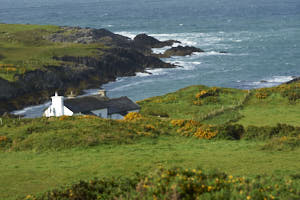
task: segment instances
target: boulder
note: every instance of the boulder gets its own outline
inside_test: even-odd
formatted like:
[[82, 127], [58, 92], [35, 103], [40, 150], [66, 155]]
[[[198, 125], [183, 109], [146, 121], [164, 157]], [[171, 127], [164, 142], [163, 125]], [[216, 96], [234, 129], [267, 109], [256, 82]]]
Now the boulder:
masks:
[[202, 49], [194, 47], [188, 46], [182, 47], [184, 46], [180, 46], [176, 47], [173, 47], [165, 51], [164, 54], [157, 54], [155, 55], [161, 58], [168, 58], [172, 56], [185, 56], [190, 55], [196, 52], [205, 52]]
[[176, 43], [181, 43], [181, 42], [174, 40], [160, 41], [153, 37], [149, 36], [145, 34], [139, 34], [133, 40], [136, 46], [141, 46], [151, 48], [161, 48], [167, 46], [171, 46]]

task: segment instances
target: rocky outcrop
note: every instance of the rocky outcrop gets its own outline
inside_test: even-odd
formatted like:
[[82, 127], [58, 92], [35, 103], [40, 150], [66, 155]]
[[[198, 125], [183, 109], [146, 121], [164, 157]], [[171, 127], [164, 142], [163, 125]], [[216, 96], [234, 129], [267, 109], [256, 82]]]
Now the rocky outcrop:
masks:
[[136, 46], [148, 47], [149, 48], [161, 48], [167, 46], [171, 46], [176, 43], [182, 43], [179, 41], [174, 40], [160, 41], [153, 37], [149, 36], [145, 34], [140, 34], [136, 36], [133, 41]]
[[182, 47], [184, 46], [179, 46], [177, 47], [173, 47], [165, 51], [164, 54], [158, 54], [154, 55], [160, 58], [168, 58], [172, 56], [184, 56], [191, 55], [196, 52], [204, 52], [203, 50], [195, 47], [188, 46]]
[[149, 68], [171, 68], [176, 66], [164, 62], [158, 57], [181, 56], [189, 55], [195, 52], [204, 52], [194, 47], [174, 47], [169, 50], [163, 55], [156, 56], [152, 52], [151, 48], [159, 48], [172, 45], [181, 42], [173, 40], [160, 41], [145, 34], [138, 35], [133, 39], [116, 34], [104, 29], [98, 29], [74, 27], [61, 27], [60, 31], [44, 37], [44, 39], [54, 42], [65, 43], [98, 44], [102, 54], [91, 56], [57, 56], [53, 58], [62, 62], [60, 66], [44, 66], [39, 70], [30, 71], [16, 77], [16, 81], [13, 83], [0, 78], [0, 114], [6, 112], [22, 108], [25, 106], [38, 104], [42, 103], [50, 97], [57, 90], [61, 93], [68, 93], [70, 90], [78, 94], [84, 89], [92, 88], [96, 88], [103, 84], [114, 80], [118, 77], [127, 76], [133, 76], [137, 72], [143, 72]]
[[61, 27], [61, 30], [45, 38], [53, 42], [60, 42], [75, 43], [88, 44], [95, 43], [99, 43], [107, 45], [114, 45], [119, 46], [126, 47], [130, 46], [131, 41], [132, 42], [130, 38], [116, 34], [113, 33], [105, 29], [82, 28], [80, 27]]
[[110, 48], [104, 52], [104, 54], [98, 57], [80, 57], [68, 56], [56, 57], [54, 58], [69, 64], [63, 64], [59, 67], [55, 66], [47, 66], [45, 70], [37, 70], [26, 73], [17, 77], [17, 81], [13, 83], [0, 79], [0, 87], [1, 91], [0, 96], [0, 113], [22, 108], [22, 107], [41, 103], [48, 99], [57, 90], [61, 93], [66, 93], [71, 90], [75, 93], [79, 94], [81, 90], [89, 88], [96, 88], [103, 84], [114, 80], [118, 77], [127, 76], [134, 76], [136, 72], [144, 72], [146, 68], [171, 68], [176, 66], [163, 62], [158, 58], [151, 56], [146, 56], [134, 49], [120, 48]]

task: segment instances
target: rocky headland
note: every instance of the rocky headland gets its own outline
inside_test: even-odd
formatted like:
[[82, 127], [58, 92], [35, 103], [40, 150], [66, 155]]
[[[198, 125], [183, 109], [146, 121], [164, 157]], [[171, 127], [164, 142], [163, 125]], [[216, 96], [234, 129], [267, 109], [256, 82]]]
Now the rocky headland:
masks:
[[66, 95], [71, 92], [78, 94], [84, 89], [92, 88], [96, 88], [103, 84], [114, 80], [118, 77], [127, 76], [134, 76], [136, 72], [145, 72], [146, 69], [161, 68], [172, 68], [177, 66], [162, 61], [160, 58], [175, 56], [183, 56], [192, 54], [194, 52], [203, 52], [202, 50], [194, 47], [184, 47], [180, 46], [171, 48], [162, 55], [157, 55], [152, 52], [152, 48], [160, 48], [172, 45], [176, 43], [180, 44], [180, 41], [173, 40], [163, 41], [158, 40], [145, 34], [137, 35], [133, 40], [127, 37], [116, 34], [104, 29], [100, 29], [73, 27], [59, 27], [59, 31], [43, 36], [39, 40], [60, 44], [66, 44], [99, 45], [99, 48], [95, 47], [95, 51], [100, 51], [92, 56], [70, 55], [59, 54], [52, 57], [55, 60], [60, 62], [59, 66], [46, 64], [40, 69], [31, 70], [25, 73], [15, 75], [15, 81], [11, 81], [0, 78], [0, 114], [25, 107], [26, 106], [39, 104], [49, 99], [53, 92], [58, 90], [62, 94]]

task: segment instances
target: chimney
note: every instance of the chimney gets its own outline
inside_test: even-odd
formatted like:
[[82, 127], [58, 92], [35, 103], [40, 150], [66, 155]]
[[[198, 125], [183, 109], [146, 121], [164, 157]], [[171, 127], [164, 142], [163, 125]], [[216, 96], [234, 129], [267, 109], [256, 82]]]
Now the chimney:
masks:
[[58, 94], [59, 93], [55, 92], [55, 96], [50, 97], [52, 98], [52, 104], [51, 108], [52, 106], [54, 116], [59, 117], [59, 116], [63, 116], [64, 114], [64, 97], [62, 96], [58, 96]]
[[98, 91], [98, 94], [102, 97], [107, 97], [106, 94], [106, 90], [102, 89]]
[[72, 90], [69, 95], [66, 96], [69, 98], [75, 98], [76, 96], [73, 92]]

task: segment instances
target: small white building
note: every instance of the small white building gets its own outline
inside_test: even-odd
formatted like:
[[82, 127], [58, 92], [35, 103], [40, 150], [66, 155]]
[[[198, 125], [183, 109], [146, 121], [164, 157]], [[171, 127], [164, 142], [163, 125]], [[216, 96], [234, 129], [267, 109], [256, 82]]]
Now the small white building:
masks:
[[45, 110], [43, 115], [47, 117], [53, 117], [53, 116], [57, 117], [65, 115], [65, 116], [82, 115], [93, 115], [98, 116], [104, 118], [117, 119], [121, 119], [130, 112], [140, 112], [140, 106], [125, 96], [118, 98], [114, 98], [110, 99], [106, 96], [106, 92], [103, 90], [101, 90], [98, 95], [89, 96], [74, 98], [66, 98], [55, 93], [55, 96], [51, 97], [53, 103]]

